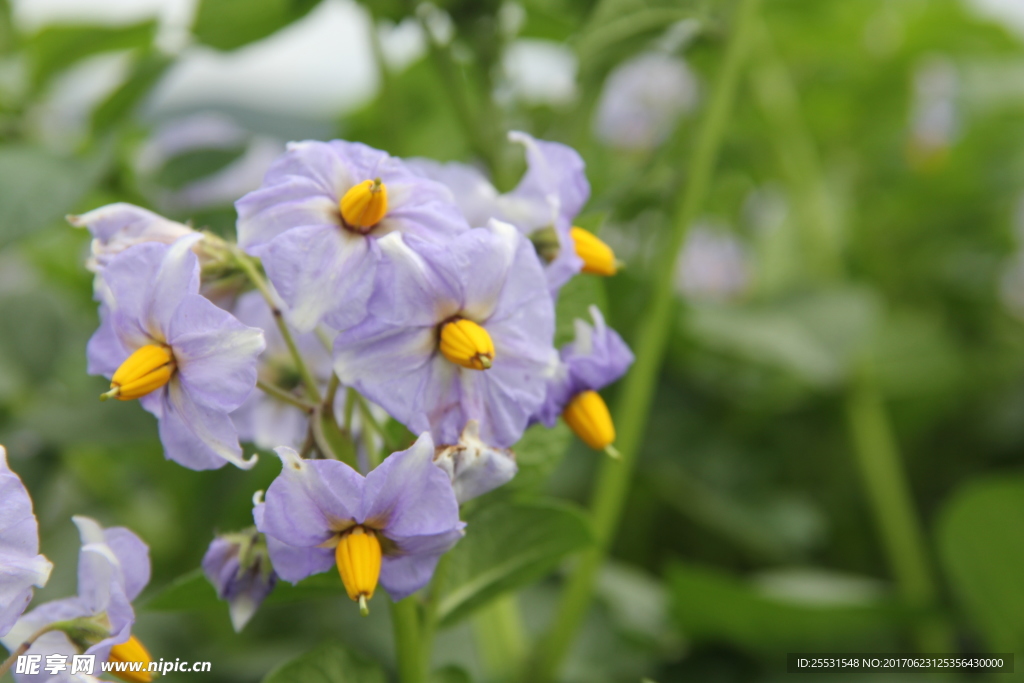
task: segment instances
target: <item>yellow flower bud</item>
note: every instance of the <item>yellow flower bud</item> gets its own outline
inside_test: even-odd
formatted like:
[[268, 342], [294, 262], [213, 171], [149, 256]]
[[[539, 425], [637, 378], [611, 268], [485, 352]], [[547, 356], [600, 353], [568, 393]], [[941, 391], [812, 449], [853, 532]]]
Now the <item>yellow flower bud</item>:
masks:
[[615, 275], [618, 269], [618, 264], [611, 248], [594, 234], [578, 227], [572, 227], [570, 233], [577, 254], [583, 261], [582, 272], [596, 275], [607, 276]]
[[149, 683], [153, 680], [151, 673], [147, 670], [152, 658], [148, 651], [135, 636], [131, 636], [128, 641], [114, 646], [110, 649], [109, 662], [139, 662], [143, 664], [142, 671], [110, 671], [111, 674], [128, 683]]
[[588, 390], [575, 395], [563, 412], [562, 417], [576, 435], [589, 446], [596, 450], [608, 450], [616, 438], [615, 427], [606, 404], [598, 392]]
[[440, 350], [446, 359], [462, 367], [477, 370], [486, 370], [492, 366], [495, 354], [494, 344], [488, 332], [481, 325], [466, 319], [461, 318], [445, 323], [441, 329], [440, 340]]
[[342, 217], [348, 227], [358, 232], [365, 234], [384, 218], [388, 209], [388, 198], [386, 186], [382, 183], [380, 178], [359, 183], [348, 190], [340, 201], [340, 209]]
[[109, 391], [101, 395], [101, 400], [116, 398], [120, 400], [130, 400], [140, 398], [167, 384], [173, 375], [176, 368], [174, 358], [169, 348], [163, 345], [151, 344], [139, 348], [126, 359], [113, 375]]
[[349, 597], [359, 602], [360, 610], [364, 616], [368, 613], [367, 601], [372, 598], [378, 583], [381, 568], [382, 554], [380, 541], [374, 531], [365, 529], [361, 526], [355, 526], [340, 539], [335, 552], [338, 570]]

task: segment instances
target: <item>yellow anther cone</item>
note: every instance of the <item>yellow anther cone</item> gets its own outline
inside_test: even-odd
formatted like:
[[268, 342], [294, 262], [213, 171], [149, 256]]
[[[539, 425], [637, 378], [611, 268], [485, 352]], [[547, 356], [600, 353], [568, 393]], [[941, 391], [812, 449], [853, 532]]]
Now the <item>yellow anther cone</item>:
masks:
[[611, 276], [616, 274], [618, 266], [613, 250], [604, 242], [592, 233], [578, 227], [572, 227], [570, 233], [577, 254], [583, 261], [582, 272], [602, 276]]
[[144, 670], [136, 672], [130, 671], [116, 672], [112, 670], [111, 674], [129, 683], [149, 683], [153, 680], [151, 673], [147, 670], [152, 658], [148, 651], [135, 636], [131, 636], [127, 642], [112, 646], [108, 662], [141, 662]]
[[495, 350], [493, 341], [486, 329], [474, 322], [466, 319], [457, 319], [442, 325], [440, 336], [440, 350], [446, 359], [453, 363], [469, 369], [480, 370], [486, 370], [492, 366], [495, 355]]
[[589, 446], [596, 450], [607, 450], [613, 443], [616, 437], [615, 427], [606, 404], [601, 396], [596, 391], [585, 391], [576, 395], [570, 402], [563, 412], [563, 418], [576, 435]]
[[130, 400], [140, 398], [167, 384], [173, 375], [175, 368], [174, 358], [169, 348], [165, 346], [153, 344], [144, 346], [138, 349], [125, 360], [113, 375], [109, 391], [102, 395], [100, 399], [115, 398], [122, 400]]
[[340, 576], [350, 598], [359, 602], [361, 613], [368, 614], [366, 602], [373, 597], [380, 575], [382, 555], [380, 542], [376, 534], [357, 525], [341, 538], [336, 549], [336, 561]]
[[340, 201], [340, 211], [347, 226], [359, 232], [367, 231], [381, 221], [387, 213], [388, 207], [388, 198], [386, 185], [379, 178], [359, 183], [348, 190]]

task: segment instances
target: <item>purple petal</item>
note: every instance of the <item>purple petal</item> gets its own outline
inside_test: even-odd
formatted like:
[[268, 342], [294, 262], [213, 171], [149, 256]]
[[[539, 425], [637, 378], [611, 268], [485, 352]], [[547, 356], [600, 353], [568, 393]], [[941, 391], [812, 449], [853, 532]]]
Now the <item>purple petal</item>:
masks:
[[559, 143], [538, 140], [522, 132], [514, 131], [509, 133], [509, 140], [525, 146], [527, 161], [527, 172], [509, 196], [541, 202], [546, 202], [554, 207], [556, 215], [572, 221], [582, 208], [590, 196], [590, 187], [585, 174], [585, 164], [577, 152], [570, 147]]
[[563, 348], [561, 354], [563, 362], [568, 366], [571, 383], [575, 392], [586, 390], [598, 390], [619, 379], [634, 361], [634, 356], [629, 348], [617, 333], [606, 325], [603, 317], [597, 307], [591, 305], [590, 312], [594, 322], [593, 328], [582, 320], [575, 320], [576, 336], [574, 341]]
[[78, 216], [68, 216], [69, 223], [74, 226], [87, 228], [93, 235], [92, 253], [96, 266], [101, 267], [105, 266], [113, 256], [132, 246], [146, 242], [169, 244], [184, 236], [196, 232], [188, 226], [165, 218], [155, 213], [129, 203], [113, 203]]
[[391, 235], [378, 242], [382, 255], [377, 284], [371, 306], [377, 319], [401, 326], [424, 326], [435, 325], [459, 312], [463, 301], [459, 271], [465, 259], [454, 259], [453, 252], [456, 244], [460, 244], [475, 231], [467, 231], [445, 246], [435, 245], [413, 236]]
[[234, 427], [227, 413], [205, 407], [195, 402], [183, 388], [175, 376], [161, 392], [159, 431], [166, 457], [194, 470], [216, 469], [230, 462], [243, 469], [249, 469], [255, 465], [256, 456], [248, 460], [244, 459]]
[[485, 225], [489, 219], [499, 216], [498, 193], [496, 189], [480, 170], [470, 165], [456, 162], [440, 163], [430, 159], [420, 158], [406, 159], [406, 165], [415, 173], [423, 177], [439, 182], [448, 188], [470, 227], [477, 227]]

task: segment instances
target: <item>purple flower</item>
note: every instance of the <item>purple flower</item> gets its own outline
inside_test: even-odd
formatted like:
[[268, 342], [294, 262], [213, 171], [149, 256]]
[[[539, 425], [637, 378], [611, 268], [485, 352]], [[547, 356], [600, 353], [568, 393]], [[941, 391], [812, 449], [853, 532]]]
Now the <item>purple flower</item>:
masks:
[[244, 326], [226, 312], [199, 295], [199, 264], [191, 248], [201, 236], [193, 235], [179, 239], [172, 246], [150, 243], [135, 246], [110, 260], [102, 275], [111, 297], [101, 308], [101, 325], [88, 344], [89, 372], [113, 378], [112, 389], [107, 395], [126, 400], [138, 397], [144, 408], [158, 418], [160, 435], [167, 457], [195, 470], [219, 468], [229, 461], [244, 469], [253, 466], [255, 459], [245, 460], [229, 414], [241, 405], [255, 386], [257, 357], [264, 348], [262, 331]]
[[94, 272], [99, 272], [113, 257], [134, 245], [150, 242], [171, 244], [183, 236], [199, 234], [187, 225], [170, 220], [148, 210], [128, 203], [113, 203], [80, 215], [69, 215], [66, 220], [73, 226], [87, 228], [92, 235], [91, 256], [86, 266]]
[[365, 315], [367, 302], [373, 290], [380, 253], [376, 240], [391, 232], [411, 233], [425, 240], [442, 241], [468, 228], [445, 188], [411, 173], [400, 160], [361, 144], [335, 140], [327, 143], [310, 141], [289, 144], [287, 153], [271, 165], [262, 187], [237, 201], [239, 245], [262, 260], [268, 276], [291, 310], [291, 319], [301, 331], [309, 331], [322, 321], [340, 330], [359, 322]]
[[33, 586], [41, 588], [47, 583], [53, 565], [39, 552], [38, 523], [34, 514], [32, 501], [22, 481], [8, 466], [6, 450], [0, 445], [0, 636], [5, 635], [23, 613], [33, 596]]
[[[343, 384], [354, 387], [416, 433], [430, 430], [438, 444], [455, 444], [469, 420], [479, 420], [482, 440], [500, 447], [509, 447], [520, 438], [530, 415], [541, 405], [556, 356], [553, 346], [554, 311], [533, 246], [509, 225], [494, 220], [488, 228], [471, 229], [442, 246], [425, 243], [412, 236], [391, 235], [379, 243], [384, 254], [381, 283], [370, 302], [368, 318], [360, 324], [339, 334], [335, 341], [335, 371]], [[464, 323], [477, 335], [486, 365], [457, 364], [444, 345], [449, 325]]]
[[269, 559], [265, 540], [254, 528], [248, 531], [218, 536], [212, 541], [202, 563], [204, 573], [216, 590], [219, 598], [228, 601], [231, 620], [236, 632], [240, 632], [275, 586], [277, 578]]
[[[376, 576], [370, 586], [358, 578], [346, 578], [346, 564], [353, 562], [344, 544], [369, 537], [378, 541], [376, 556], [380, 583], [396, 602], [428, 584], [439, 558], [463, 536], [464, 523], [459, 520], [458, 504], [447, 475], [433, 464], [434, 443], [425, 432], [410, 449], [390, 455], [364, 478], [347, 464], [333, 460], [303, 460], [290, 448], [276, 449], [282, 461], [282, 472], [267, 490], [265, 501], [253, 510], [257, 526], [267, 537], [269, 551], [275, 569], [282, 578], [293, 583], [337, 565], [352, 599], [372, 597]], [[355, 565], [370, 564], [369, 550], [355, 556]]]
[[[94, 520], [81, 516], [72, 518], [79, 529], [82, 545], [79, 559], [77, 596], [44, 603], [22, 617], [1, 642], [12, 651], [40, 629], [57, 622], [76, 622], [63, 625], [62, 629], [49, 632], [36, 639], [27, 654], [60, 655], [95, 654], [98, 662], [108, 662], [113, 648], [129, 641], [136, 615], [131, 604], [150, 580], [150, 562], [147, 546], [134, 533], [123, 527], [104, 529]], [[19, 683], [37, 683], [92, 682], [94, 678], [83, 675], [72, 676], [68, 670], [52, 676], [43, 670], [37, 675], [16, 674]]]
[[617, 380], [624, 374], [634, 360], [633, 354], [618, 334], [606, 325], [602, 315], [596, 306], [590, 306], [590, 312], [594, 322], [593, 326], [580, 319], [575, 320], [576, 337], [574, 341], [562, 347], [560, 351], [561, 362], [555, 375], [549, 383], [545, 400], [533, 420], [541, 422], [548, 427], [553, 427], [566, 407], [575, 396], [585, 391], [597, 391]]
[[609, 74], [601, 93], [594, 122], [596, 136], [611, 147], [628, 150], [649, 150], [661, 143], [671, 134], [681, 115], [693, 108], [697, 101], [698, 85], [695, 77], [682, 58], [660, 53], [644, 53], [621, 64]]
[[434, 457], [434, 463], [450, 477], [457, 500], [460, 504], [497, 488], [512, 480], [518, 471], [514, 453], [510, 450], [491, 447], [479, 438], [479, 423], [475, 420], [470, 420], [466, 426], [457, 444], [438, 447]]
[[514, 131], [509, 133], [509, 139], [526, 147], [527, 171], [515, 189], [505, 194], [499, 194], [492, 184], [475, 168], [459, 163], [442, 164], [428, 159], [412, 159], [407, 162], [415, 172], [444, 184], [449, 188], [470, 225], [476, 227], [483, 226], [491, 218], [510, 223], [532, 240], [545, 263], [545, 274], [552, 294], [582, 269], [583, 262], [577, 254], [570, 233], [573, 221], [589, 198], [590, 188], [584, 172], [584, 162], [574, 150], [560, 143], [538, 140], [525, 133]]

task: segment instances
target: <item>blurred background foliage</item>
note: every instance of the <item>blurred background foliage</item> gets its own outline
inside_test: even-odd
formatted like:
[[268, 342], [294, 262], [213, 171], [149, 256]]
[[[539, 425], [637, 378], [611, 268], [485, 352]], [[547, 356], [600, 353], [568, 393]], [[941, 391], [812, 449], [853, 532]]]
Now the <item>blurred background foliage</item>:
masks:
[[[762, 3], [707, 200], [678, 260], [676, 319], [625, 512], [587, 621], [562, 677], [568, 681], [755, 681], [781, 678], [787, 651], [909, 651], [937, 643], [961, 652], [1024, 652], [1024, 35], [1018, 24], [954, 0], [773, 0]], [[209, 681], [252, 681], [314, 647], [314, 657], [272, 672], [268, 681], [381, 680], [394, 663], [386, 609], [361, 620], [334, 584], [318, 579], [278, 590], [242, 636], [231, 632], [226, 609], [194, 573], [213, 533], [249, 525], [252, 492], [269, 485], [279, 466], [267, 456], [254, 471], [191, 472], [163, 460], [153, 420], [134, 404], [99, 404], [103, 380], [85, 375], [85, 344], [96, 324], [85, 233], [68, 227], [62, 216], [126, 200], [228, 235], [233, 228], [233, 200], [252, 188], [287, 139], [345, 137], [403, 155], [476, 162], [507, 190], [524, 169], [520, 150], [503, 139], [512, 128], [573, 145], [583, 155], [594, 191], [581, 222], [612, 244], [628, 268], [608, 282], [577, 278], [559, 301], [561, 341], [586, 303], [596, 301], [629, 341], [645, 313], [650, 275], [668, 231], [703, 109], [720, 67], [736, 6], [727, 0], [444, 0], [434, 5], [340, 0], [215, 0], [115, 3], [0, 0], [0, 439], [35, 498], [46, 553], [58, 567], [43, 599], [71, 590], [78, 546], [71, 513], [133, 527], [151, 546], [155, 573], [136, 628], [156, 656], [213, 661]], [[502, 680], [502, 651], [529, 645], [501, 632], [500, 610], [517, 605], [530, 638], [542, 633], [573, 552], [591, 542], [583, 513], [598, 457], [560, 430], [522, 445], [520, 480], [466, 510], [477, 539], [456, 557], [436, 651], [437, 681]], [[645, 53], [673, 59], [686, 68], [657, 144], [621, 144], [596, 121], [615, 69]], [[865, 482], [880, 454], [903, 465], [930, 569], [917, 584], [876, 516], [893, 507], [883, 488], [874, 504]], [[632, 99], [655, 110], [666, 105], [649, 93]]]

